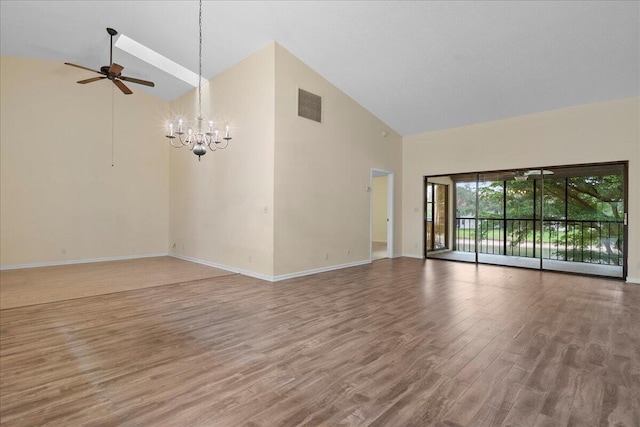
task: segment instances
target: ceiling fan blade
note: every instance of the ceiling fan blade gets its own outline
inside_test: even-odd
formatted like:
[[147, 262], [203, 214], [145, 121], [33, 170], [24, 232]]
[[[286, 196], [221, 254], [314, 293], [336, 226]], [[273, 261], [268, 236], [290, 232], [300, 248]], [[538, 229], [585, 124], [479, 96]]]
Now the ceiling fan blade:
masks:
[[135, 83], [147, 86], [154, 87], [155, 85], [153, 82], [149, 81], [142, 80], [134, 78], [122, 76], [117, 77], [124, 81]]
[[114, 79], [113, 82], [122, 92], [126, 95], [132, 94], [132, 91], [125, 85], [120, 80]]
[[80, 84], [85, 84], [97, 81], [104, 79], [106, 79], [106, 77], [95, 77], [93, 78], [87, 79], [76, 82]]
[[114, 63], [110, 66], [109, 70], [109, 74], [112, 74], [117, 76], [122, 72], [123, 68], [124, 67], [118, 64]]
[[67, 65], [90, 71], [100, 74], [105, 74], [100, 71], [95, 70], [82, 66], [71, 63], [66, 62], [63, 64]]

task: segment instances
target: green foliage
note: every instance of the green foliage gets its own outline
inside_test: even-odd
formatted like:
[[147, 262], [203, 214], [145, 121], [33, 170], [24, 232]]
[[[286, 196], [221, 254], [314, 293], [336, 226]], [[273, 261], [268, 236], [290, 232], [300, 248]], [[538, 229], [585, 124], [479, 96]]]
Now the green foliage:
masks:
[[475, 215], [475, 205], [476, 201], [475, 188], [475, 183], [458, 183], [456, 186], [456, 217], [461, 218], [473, 218]]
[[[482, 182], [478, 184], [478, 231], [480, 240], [502, 240], [505, 232], [509, 247], [513, 249], [527, 242], [532, 244], [534, 219], [537, 223], [538, 245], [540, 241], [540, 212], [544, 213], [543, 241], [552, 243], [559, 249], [552, 253], [558, 259], [583, 262], [620, 263], [623, 244], [623, 227], [619, 225], [622, 219], [624, 203], [624, 187], [622, 173], [611, 175], [572, 177], [566, 179], [562, 177], [545, 177], [543, 182], [539, 179]], [[458, 183], [456, 188], [457, 202], [457, 217], [475, 217], [475, 183]], [[467, 230], [463, 237], [474, 239], [476, 233], [472, 230]], [[545, 195], [542, 207], [539, 198], [543, 189]]]

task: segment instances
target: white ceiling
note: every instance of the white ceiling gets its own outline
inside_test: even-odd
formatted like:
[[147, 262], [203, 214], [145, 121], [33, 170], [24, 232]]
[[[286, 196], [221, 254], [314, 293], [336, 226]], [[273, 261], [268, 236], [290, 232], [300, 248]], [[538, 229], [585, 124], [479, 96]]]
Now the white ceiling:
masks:
[[[328, 1], [310, 2], [205, 2], [203, 7], [203, 75], [208, 79], [275, 40], [402, 135], [453, 127], [604, 100], [640, 95], [640, 1], [603, 2], [553, 1], [441, 2]], [[109, 40], [105, 27], [111, 27], [192, 70], [197, 71], [198, 27], [198, 3], [193, 1], [1, 1], [0, 6], [0, 43], [2, 55], [68, 61], [94, 68], [108, 64]], [[116, 48], [113, 61], [125, 66], [124, 75], [155, 81], [156, 88], [129, 85], [135, 91], [143, 91], [169, 101], [192, 89], [189, 85], [158, 70]], [[87, 72], [60, 65], [72, 80], [91, 77]]]

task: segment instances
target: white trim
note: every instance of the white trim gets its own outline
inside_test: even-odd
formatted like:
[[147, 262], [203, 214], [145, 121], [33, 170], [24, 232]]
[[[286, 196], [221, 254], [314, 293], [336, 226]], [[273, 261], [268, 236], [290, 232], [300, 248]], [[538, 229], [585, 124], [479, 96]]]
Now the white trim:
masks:
[[419, 259], [425, 259], [424, 256], [420, 255], [408, 254], [402, 254], [401, 256], [403, 257]]
[[635, 278], [628, 276], [627, 275], [626, 282], [626, 283], [635, 284], [640, 284], [640, 278]]
[[187, 256], [175, 254], [169, 254], [169, 256], [201, 264], [220, 269], [271, 282], [275, 282], [288, 279], [341, 269], [372, 263], [370, 260], [366, 260], [315, 269], [291, 273], [275, 276], [271, 276], [263, 274], [224, 265]]
[[275, 276], [272, 279], [274, 282], [283, 280], [305, 276], [320, 273], [341, 269], [363, 265], [372, 263], [370, 260], [363, 260], [349, 263], [309, 270]]
[[212, 267], [231, 272], [240, 274], [259, 279], [267, 281], [273, 281], [273, 276], [266, 275], [264, 274], [229, 266], [199, 259], [187, 256], [171, 253], [169, 256], [188, 261]]
[[402, 253], [395, 253], [394, 255], [393, 253], [393, 258], [399, 258], [403, 256]]
[[147, 258], [169, 256], [169, 253], [159, 253], [157, 254], [153, 254], [133, 255], [97, 258], [85, 259], [71, 260], [37, 263], [33, 263], [13, 265], [0, 266], [0, 271], [8, 270], [54, 266], [90, 263], [99, 262], [114, 261]]
[[388, 189], [387, 200], [387, 216], [388, 220], [387, 225], [387, 255], [389, 258], [393, 258], [394, 248], [394, 221], [395, 223], [394, 214], [394, 187], [395, 175], [393, 171], [387, 175], [387, 185]]
[[387, 242], [387, 258], [394, 258], [394, 183], [395, 173], [392, 171], [375, 168], [371, 168], [370, 175], [369, 193], [370, 203], [370, 233], [369, 246], [370, 252], [369, 261], [372, 261], [373, 257], [373, 250], [370, 243], [373, 242], [373, 178], [387, 175]]

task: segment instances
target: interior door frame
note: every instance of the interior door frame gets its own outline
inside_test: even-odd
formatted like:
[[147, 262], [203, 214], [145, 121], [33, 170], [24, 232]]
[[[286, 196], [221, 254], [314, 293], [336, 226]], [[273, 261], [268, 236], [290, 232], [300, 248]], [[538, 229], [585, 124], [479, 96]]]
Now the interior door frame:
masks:
[[395, 174], [393, 171], [376, 168], [371, 168], [370, 177], [369, 194], [370, 192], [370, 224], [369, 253], [369, 261], [372, 262], [373, 220], [373, 177], [387, 176], [387, 258], [394, 258], [394, 178]]

